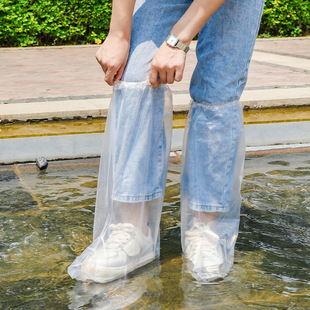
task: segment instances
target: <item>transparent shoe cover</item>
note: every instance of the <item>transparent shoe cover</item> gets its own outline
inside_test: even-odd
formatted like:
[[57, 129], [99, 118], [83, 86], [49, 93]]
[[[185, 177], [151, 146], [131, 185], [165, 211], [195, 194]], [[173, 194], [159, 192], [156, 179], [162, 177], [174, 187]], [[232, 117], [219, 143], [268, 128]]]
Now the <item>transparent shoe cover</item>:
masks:
[[182, 248], [187, 259], [189, 272], [200, 282], [208, 282], [226, 276], [232, 267], [234, 254], [234, 247], [238, 233], [241, 201], [240, 189], [243, 171], [245, 149], [244, 132], [242, 114], [242, 106], [237, 101], [218, 106], [208, 106], [192, 102], [186, 124], [183, 146], [181, 196], [181, 228]]
[[159, 260], [155, 260], [155, 261], [141, 268], [130, 274], [130, 276], [107, 283], [83, 282], [77, 281], [70, 291], [68, 291], [70, 302], [67, 308], [71, 310], [84, 309], [89, 309], [90, 304], [92, 310], [113, 310], [126, 308], [130, 306], [139, 309], [147, 308], [148, 305], [141, 298], [147, 290], [152, 290], [152, 309], [159, 309], [161, 305], [154, 305], [154, 300], [160, 300], [162, 289], [162, 284], [159, 276], [161, 269]]
[[172, 96], [169, 87], [163, 84], [154, 89], [148, 82], [119, 82], [114, 85], [112, 101], [109, 110], [104, 137], [98, 180], [94, 226], [93, 243], [69, 266], [68, 271], [71, 277], [80, 280], [91, 280], [104, 283], [121, 277], [133, 270], [148, 263], [159, 255], [159, 225], [162, 207], [170, 151], [172, 130]]

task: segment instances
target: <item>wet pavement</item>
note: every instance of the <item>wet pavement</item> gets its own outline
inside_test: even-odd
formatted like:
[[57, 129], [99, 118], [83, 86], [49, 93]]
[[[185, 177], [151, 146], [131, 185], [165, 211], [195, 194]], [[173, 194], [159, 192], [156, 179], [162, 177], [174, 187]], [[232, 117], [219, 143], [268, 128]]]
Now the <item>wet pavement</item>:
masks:
[[181, 254], [179, 225], [180, 217], [180, 198], [179, 194], [180, 168], [177, 157], [170, 163], [161, 224], [161, 259], [135, 271], [125, 278], [107, 284], [85, 283], [72, 280], [65, 269], [91, 242], [99, 159], [56, 161], [50, 162], [46, 172], [39, 172], [34, 164], [0, 165], [0, 238], [1, 250], [0, 271], [2, 276], [0, 309], [170, 309], [308, 309], [310, 298], [308, 265], [310, 250], [309, 215], [310, 207], [310, 152], [289, 154], [285, 153], [257, 156], [247, 156], [245, 163], [245, 176], [242, 188], [243, 201], [239, 237], [236, 244], [235, 263], [232, 271], [227, 278], [212, 285], [200, 285], [188, 274]]

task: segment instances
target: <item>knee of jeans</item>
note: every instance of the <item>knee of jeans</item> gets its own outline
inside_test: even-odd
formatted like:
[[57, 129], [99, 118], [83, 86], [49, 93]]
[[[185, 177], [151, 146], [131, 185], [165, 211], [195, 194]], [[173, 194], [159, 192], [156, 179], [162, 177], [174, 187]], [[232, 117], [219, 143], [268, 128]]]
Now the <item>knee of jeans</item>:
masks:
[[[190, 95], [194, 102], [202, 104], [206, 106], [219, 106], [234, 102], [239, 101], [244, 87], [245, 83], [240, 83], [238, 78], [233, 79], [233, 78], [229, 81], [224, 82], [224, 77], [220, 73], [218, 78], [215, 77], [215, 74], [213, 74], [213, 80], [208, 79], [210, 78], [199, 76], [195, 71], [191, 79], [190, 88]], [[209, 73], [205, 73], [205, 75], [209, 75]]]

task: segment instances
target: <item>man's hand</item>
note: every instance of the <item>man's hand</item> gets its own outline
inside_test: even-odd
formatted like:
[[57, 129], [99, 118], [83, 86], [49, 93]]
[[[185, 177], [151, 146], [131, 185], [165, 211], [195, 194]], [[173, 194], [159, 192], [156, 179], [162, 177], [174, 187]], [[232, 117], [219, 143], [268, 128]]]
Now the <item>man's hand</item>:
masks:
[[[170, 84], [174, 83], [174, 80], [178, 82], [182, 80], [186, 57], [186, 53], [176, 48], [171, 47], [166, 44], [164, 41], [160, 47], [152, 60], [151, 65], [149, 79], [150, 84], [154, 87], [158, 87], [160, 85], [160, 80], [162, 83], [166, 84], [166, 83]], [[158, 82], [158, 75], [160, 79]]]
[[108, 35], [104, 42], [96, 52], [96, 58], [106, 75], [105, 80], [108, 84], [112, 86], [114, 82], [119, 81], [122, 77], [128, 58], [130, 45], [129, 41], [119, 37], [111, 35]]

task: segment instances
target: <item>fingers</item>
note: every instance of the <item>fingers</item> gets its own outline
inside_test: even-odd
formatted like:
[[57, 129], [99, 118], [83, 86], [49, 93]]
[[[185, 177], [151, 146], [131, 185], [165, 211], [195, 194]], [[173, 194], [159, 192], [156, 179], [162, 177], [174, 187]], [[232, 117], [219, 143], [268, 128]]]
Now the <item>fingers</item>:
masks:
[[174, 79], [176, 82], [180, 82], [181, 81], [183, 77], [184, 67], [180, 66], [181, 67], [177, 67], [175, 73]]
[[149, 78], [149, 81], [152, 86], [154, 87], [158, 87], [160, 84], [160, 82], [158, 80], [158, 75], [159, 73], [157, 69], [152, 65], [151, 66]]
[[112, 86], [116, 80], [120, 80], [123, 74], [125, 67], [125, 65], [120, 66], [110, 65], [103, 62], [97, 58], [97, 60], [105, 74], [105, 81], [108, 85]]
[[120, 81], [123, 75], [126, 65], [126, 64], [121, 65], [120, 67], [106, 64], [97, 59], [101, 67], [105, 74], [105, 82], [111, 86], [117, 81]]
[[120, 68], [112, 66], [108, 67], [108, 66], [103, 64], [98, 61], [100, 64], [105, 74], [105, 82], [111, 86], [117, 81], [120, 81], [123, 75], [126, 65], [127, 64], [123, 64]]
[[[180, 82], [182, 80], [183, 76], [183, 70], [181, 67], [176, 69], [173, 68], [165, 70], [159, 70], [153, 66], [151, 66], [149, 81], [153, 87], [157, 87], [161, 84], [159, 83], [168, 84], [173, 84], [176, 80], [176, 82]], [[158, 80], [158, 76], [159, 76], [160, 82]]]
[[130, 45], [127, 41], [121, 40], [112, 36], [108, 36], [102, 45], [100, 46], [95, 55], [97, 60], [105, 74], [105, 78], [104, 79], [107, 84], [111, 86], [117, 81], [121, 80], [127, 63]]
[[108, 68], [106, 64], [103, 61], [101, 57], [100, 50], [101, 48], [97, 50], [95, 57], [97, 61], [101, 67], [104, 72], [105, 73], [106, 73]]
[[[163, 65], [159, 65], [157, 61], [155, 59], [151, 64], [149, 79], [150, 83], [153, 87], [158, 87], [160, 84], [160, 82], [164, 84], [172, 84], [176, 81], [179, 82], [181, 81], [183, 77], [184, 65], [177, 65], [171, 66], [171, 64]], [[158, 77], [159, 79], [161, 81], [158, 81]]]
[[165, 70], [160, 70], [159, 72], [159, 76], [160, 80], [163, 84], [167, 84], [167, 71]]
[[119, 68], [112, 66], [111, 67], [110, 66], [106, 72], [105, 78], [105, 82], [106, 81], [108, 85], [112, 86], [113, 84], [115, 75], [116, 75]]
[[126, 65], [124, 63], [119, 69], [117, 72], [117, 74], [115, 76], [114, 80], [115, 82], [120, 81], [123, 75]]
[[[168, 84], [166, 83], [172, 84], [174, 81], [174, 70], [172, 69], [160, 68], [155, 64], [152, 63], [151, 65], [149, 79], [150, 84], [154, 87], [158, 87], [160, 84], [160, 82], [164, 84]], [[158, 80], [158, 76], [160, 80], [159, 82]]]
[[167, 79], [166, 80], [168, 84], [173, 84], [175, 80], [175, 71], [173, 70], [169, 70], [171, 71], [168, 71], [166, 75]]

